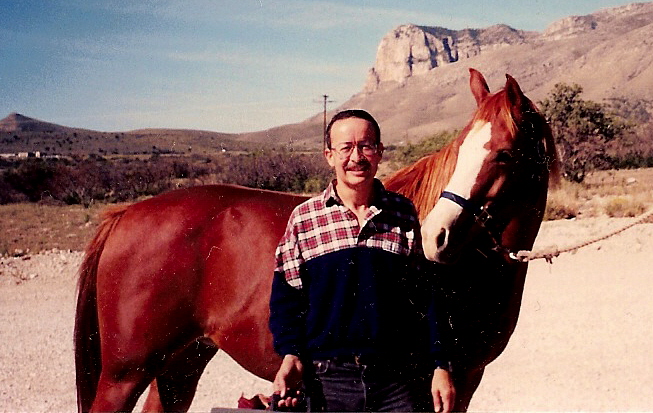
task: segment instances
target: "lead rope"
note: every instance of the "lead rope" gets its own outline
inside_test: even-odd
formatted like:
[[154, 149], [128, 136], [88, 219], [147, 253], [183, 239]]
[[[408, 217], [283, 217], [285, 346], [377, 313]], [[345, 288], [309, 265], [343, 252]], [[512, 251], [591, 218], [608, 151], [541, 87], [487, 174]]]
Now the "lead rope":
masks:
[[560, 254], [575, 251], [579, 249], [609, 238], [622, 232], [649, 219], [653, 214], [653, 207], [652, 207], [633, 222], [616, 230], [591, 240], [584, 242], [580, 244], [558, 249], [557, 246], [549, 246], [537, 251], [527, 251], [523, 250], [516, 253], [509, 253], [511, 259], [521, 262], [526, 262], [538, 259], [545, 259], [548, 263], [552, 263], [553, 258], [558, 257]]

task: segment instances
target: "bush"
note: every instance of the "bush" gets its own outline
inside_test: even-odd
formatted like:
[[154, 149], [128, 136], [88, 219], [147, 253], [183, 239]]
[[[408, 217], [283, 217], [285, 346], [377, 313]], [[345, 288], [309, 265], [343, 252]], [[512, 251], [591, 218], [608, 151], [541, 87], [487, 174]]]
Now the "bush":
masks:
[[424, 156], [431, 154], [440, 150], [450, 142], [458, 135], [459, 131], [442, 131], [434, 135], [427, 137], [415, 144], [409, 144], [403, 147], [399, 147], [393, 148], [392, 160], [403, 166], [412, 164]]
[[255, 154], [220, 157], [215, 159], [171, 158], [155, 155], [148, 159], [124, 159], [111, 160], [95, 155], [87, 158], [57, 159], [29, 159], [5, 165], [6, 171], [0, 175], [0, 204], [29, 201], [34, 202], [46, 200], [57, 203], [90, 205], [93, 201], [120, 202], [132, 201], [144, 196], [152, 196], [177, 187], [194, 185], [212, 177], [218, 177], [212, 181], [237, 184], [257, 188], [300, 193], [316, 193], [327, 185], [331, 177], [331, 170], [320, 154], [295, 154], [283, 152], [260, 152]]
[[608, 107], [595, 102], [583, 100], [580, 96], [583, 90], [581, 86], [576, 84], [570, 85], [557, 83], [547, 99], [540, 102], [542, 112], [551, 126], [561, 158], [562, 171], [566, 178], [574, 182], [582, 182], [589, 171], [597, 169], [607, 169], [611, 167], [610, 159], [605, 150], [606, 145], [625, 134], [632, 127], [620, 117], [610, 112]]
[[645, 212], [646, 208], [642, 203], [626, 197], [614, 197], [605, 204], [605, 213], [610, 217], [635, 217]]
[[[39, 201], [42, 197], [49, 194], [51, 182], [55, 174], [55, 169], [53, 164], [37, 158], [28, 158], [16, 167], [10, 169], [4, 173], [3, 177], [5, 189], [17, 193], [21, 193], [31, 202]], [[6, 198], [10, 194], [4, 194], [1, 198]]]
[[321, 154], [294, 154], [287, 152], [260, 152], [255, 154], [243, 155], [231, 158], [229, 168], [224, 172], [223, 181], [254, 188], [300, 193], [313, 192], [318, 188], [323, 189], [331, 179], [332, 174], [331, 170]]
[[563, 192], [557, 193], [555, 192], [550, 194], [547, 203], [544, 216], [544, 221], [563, 219], [569, 219], [577, 217], [580, 209], [578, 203], [574, 200], [568, 198]]

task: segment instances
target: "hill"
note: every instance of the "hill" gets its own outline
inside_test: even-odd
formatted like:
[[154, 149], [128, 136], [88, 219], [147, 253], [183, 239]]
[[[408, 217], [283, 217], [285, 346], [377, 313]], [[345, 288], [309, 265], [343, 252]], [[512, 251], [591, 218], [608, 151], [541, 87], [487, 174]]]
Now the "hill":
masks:
[[12, 133], [23, 132], [62, 133], [71, 133], [76, 131], [80, 131], [83, 129], [75, 129], [35, 119], [16, 113], [11, 113], [5, 118], [0, 120], [0, 132]]
[[107, 155], [128, 155], [162, 153], [172, 154], [205, 155], [227, 150], [232, 151], [250, 150], [262, 146], [257, 143], [251, 143], [237, 140], [235, 135], [208, 131], [176, 129], [146, 129], [123, 132], [102, 132], [59, 125], [32, 118], [16, 113], [12, 113], [0, 121], [0, 153], [7, 154], [26, 152], [39, 152], [43, 154], [74, 155], [96, 154]]

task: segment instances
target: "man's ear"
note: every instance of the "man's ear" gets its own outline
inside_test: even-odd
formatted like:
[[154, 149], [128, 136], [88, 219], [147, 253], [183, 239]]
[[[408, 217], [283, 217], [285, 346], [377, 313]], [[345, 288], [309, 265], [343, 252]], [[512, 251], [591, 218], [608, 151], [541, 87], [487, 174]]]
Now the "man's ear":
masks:
[[328, 163], [332, 168], [335, 167], [335, 162], [333, 150], [326, 148], [324, 150], [324, 155]]
[[379, 156], [382, 156], [385, 149], [383, 143], [379, 142], [377, 146], [377, 151]]

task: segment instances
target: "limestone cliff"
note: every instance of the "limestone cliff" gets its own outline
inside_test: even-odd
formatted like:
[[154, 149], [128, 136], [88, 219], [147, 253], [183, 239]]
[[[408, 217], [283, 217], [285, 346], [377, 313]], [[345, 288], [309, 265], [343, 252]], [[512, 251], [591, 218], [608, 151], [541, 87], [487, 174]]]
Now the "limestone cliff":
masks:
[[375, 66], [369, 71], [368, 78], [364, 90], [368, 92], [375, 91], [381, 82], [391, 81], [401, 84], [409, 77], [424, 74], [434, 68], [478, 55], [484, 51], [510, 45], [523, 43], [535, 34], [513, 29], [506, 25], [498, 25], [483, 29], [452, 30], [440, 27], [419, 26], [411, 24], [406, 24], [398, 27], [386, 35], [381, 41], [378, 47]]
[[480, 55], [488, 51], [514, 45], [527, 44], [537, 47], [544, 42], [558, 41], [595, 33], [599, 35], [618, 37], [651, 24], [653, 4], [649, 3], [636, 3], [619, 7], [604, 9], [588, 15], [567, 17], [552, 23], [543, 33], [529, 32], [515, 29], [506, 25], [497, 25], [482, 29], [453, 30], [441, 27], [421, 26], [409, 24], [399, 26], [383, 37], [378, 47], [374, 67], [369, 70], [368, 77], [362, 92], [367, 93], [376, 91], [382, 83], [401, 86], [411, 77], [423, 75], [438, 67], [457, 62]]

